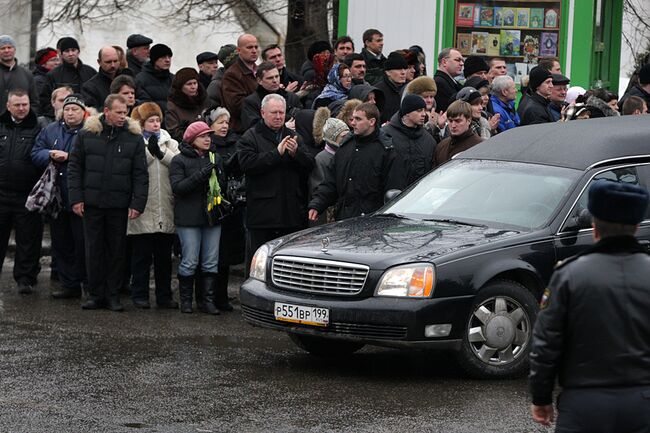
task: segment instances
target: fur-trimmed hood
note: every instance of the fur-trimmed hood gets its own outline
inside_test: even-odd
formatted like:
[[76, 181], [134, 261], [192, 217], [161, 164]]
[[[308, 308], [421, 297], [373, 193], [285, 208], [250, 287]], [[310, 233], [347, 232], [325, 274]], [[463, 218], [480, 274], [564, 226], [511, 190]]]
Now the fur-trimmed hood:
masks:
[[313, 135], [315, 143], [320, 144], [323, 139], [323, 129], [326, 121], [331, 115], [330, 110], [326, 107], [319, 107], [315, 112], [313, 122]]
[[355, 99], [348, 99], [343, 105], [336, 117], [341, 120], [347, 123], [347, 119], [351, 117], [353, 112], [356, 107], [362, 103], [362, 101]]
[[[101, 114], [96, 116], [92, 116], [86, 119], [83, 129], [92, 133], [101, 134], [103, 130], [105, 123], [103, 114]], [[142, 131], [140, 124], [136, 121], [127, 116], [125, 127], [122, 128], [128, 128], [128, 132], [129, 132], [135, 135], [141, 135]]]
[[590, 96], [587, 100], [586, 105], [590, 110], [591, 116], [589, 116], [593, 118], [602, 117], [613, 117], [620, 116], [620, 113], [612, 109], [606, 102], [599, 98], [595, 96]]

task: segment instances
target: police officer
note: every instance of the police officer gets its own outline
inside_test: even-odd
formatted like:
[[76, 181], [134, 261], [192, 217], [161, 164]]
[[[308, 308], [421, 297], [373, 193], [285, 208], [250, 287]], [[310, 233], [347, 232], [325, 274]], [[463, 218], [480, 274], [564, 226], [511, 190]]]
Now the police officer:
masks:
[[648, 432], [650, 428], [650, 323], [647, 318], [650, 307], [650, 258], [634, 236], [639, 223], [643, 220], [648, 201], [648, 191], [637, 186], [603, 180], [594, 182], [589, 191], [588, 208], [593, 217], [593, 236], [596, 244], [584, 252], [559, 264], [541, 301], [541, 310], [534, 328], [530, 358], [531, 366], [529, 378], [533, 404], [531, 408], [534, 421], [549, 426], [554, 420], [552, 396], [556, 375], [563, 390], [557, 400], [558, 416], [556, 432]]

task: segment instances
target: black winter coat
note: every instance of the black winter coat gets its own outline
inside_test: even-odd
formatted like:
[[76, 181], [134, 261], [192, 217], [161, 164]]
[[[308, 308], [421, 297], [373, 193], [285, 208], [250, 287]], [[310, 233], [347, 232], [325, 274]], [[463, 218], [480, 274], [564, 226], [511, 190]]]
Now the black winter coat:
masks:
[[246, 227], [251, 228], [297, 228], [306, 226], [307, 216], [307, 179], [314, 165], [314, 158], [307, 150], [301, 139], [298, 140], [298, 150], [292, 158], [287, 151], [282, 155], [278, 152], [277, 147], [281, 140], [290, 134], [290, 130], [284, 127], [277, 133], [273, 131], [262, 120], [244, 133], [237, 145], [237, 151], [239, 163], [246, 177], [246, 194], [247, 198]]
[[172, 82], [174, 75], [167, 70], [157, 70], [149, 61], [143, 65], [142, 70], [135, 78], [137, 88], [136, 91], [136, 99], [142, 102], [156, 102], [159, 106], [164, 114], [167, 109], [167, 102], [171, 89]]
[[366, 66], [366, 72], [365, 79], [369, 84], [375, 85], [382, 81], [383, 76], [385, 75], [384, 70], [384, 63], [386, 60], [386, 58], [382, 53], [379, 58], [378, 58], [367, 50], [366, 48], [361, 49], [361, 54], [364, 58]]
[[399, 111], [400, 107], [402, 94], [406, 85], [403, 84], [398, 86], [389, 79], [385, 74], [382, 80], [375, 84], [375, 87], [383, 94], [384, 102], [383, 110], [381, 112], [381, 124], [389, 121], [394, 114]]
[[403, 159], [395, 150], [389, 138], [380, 134], [377, 128], [373, 133], [368, 136], [349, 135], [341, 144], [334, 157], [334, 171], [325, 173], [325, 179], [318, 187], [308, 207], [322, 213], [330, 206], [336, 204], [336, 219], [339, 220], [368, 214], [377, 210], [384, 204], [384, 193], [392, 188], [402, 190], [406, 188], [405, 168]]
[[27, 91], [30, 99], [31, 109], [38, 113], [39, 113], [38, 97], [39, 97], [32, 72], [16, 63], [11, 69], [0, 63], [0, 112], [5, 111], [9, 91], [19, 89]]
[[280, 73], [280, 81], [282, 85], [286, 87], [288, 85], [292, 82], [297, 81], [298, 85], [297, 89], [300, 89], [305, 79], [300, 75], [289, 72], [285, 66]]
[[437, 87], [437, 92], [435, 96], [436, 106], [436, 112], [446, 112], [448, 107], [453, 101], [452, 96], [464, 87], [444, 71], [437, 70], [434, 76], [434, 80]]
[[[270, 93], [259, 84], [255, 92], [247, 96], [244, 100], [241, 116], [241, 124], [242, 130], [246, 130], [257, 123], [261, 119], [261, 115], [260, 111], [261, 107], [261, 102], [264, 97]], [[281, 89], [274, 93], [276, 93], [284, 98], [286, 102], [286, 112], [288, 115], [293, 108], [302, 108], [302, 105], [298, 96], [292, 92], [288, 92]]]
[[127, 52], [126, 58], [128, 63], [128, 67], [132, 72], [134, 77], [138, 75], [142, 70], [143, 64], [143, 62], [142, 62], [136, 58], [129, 52], [128, 54]]
[[[207, 196], [209, 189], [209, 181], [213, 167], [207, 152], [201, 155], [189, 144], [182, 142], [180, 146], [180, 153], [173, 158], [169, 169], [170, 181], [174, 195], [174, 222], [176, 226], [187, 227], [205, 227], [209, 226], [207, 211]], [[222, 158], [215, 153], [215, 167], [219, 184], [222, 190], [222, 196], [225, 191], [225, 181]]]
[[27, 197], [39, 178], [42, 172], [32, 163], [31, 152], [40, 129], [36, 115], [32, 110], [21, 124], [15, 124], [9, 111], [5, 111], [0, 117], [0, 206], [17, 207], [24, 208]]
[[387, 137], [391, 139], [396, 152], [401, 155], [406, 167], [406, 182], [408, 186], [430, 171], [433, 167], [434, 156], [437, 143], [432, 136], [421, 127], [413, 128], [409, 128], [402, 123], [399, 113], [395, 113], [388, 124], [382, 127], [382, 131]]
[[[49, 71], [43, 67], [38, 65], [32, 70], [32, 74], [34, 78], [34, 83], [36, 91], [37, 99], [38, 99], [42, 93], [43, 89], [47, 84], [47, 74]], [[40, 108], [40, 103], [38, 101], [32, 101], [32, 105], [35, 105], [36, 108]]]
[[124, 209], [128, 208], [143, 212], [147, 203], [149, 176], [146, 158], [144, 141], [140, 133], [141, 129], [138, 123], [128, 118], [122, 127], [109, 126], [105, 121], [104, 114], [87, 119], [82, 130], [78, 134], [78, 140], [74, 143], [68, 165], [69, 200], [71, 205], [82, 202], [87, 206], [109, 209]]
[[64, 62], [47, 73], [47, 83], [42, 89], [39, 98], [40, 109], [39, 114], [54, 118], [54, 111], [51, 105], [51, 95], [53, 90], [59, 87], [68, 86], [72, 88], [75, 93], [81, 93], [82, 84], [92, 78], [98, 72], [93, 68], [84, 64], [79, 59], [77, 67]]
[[[99, 72], [94, 76], [83, 84], [81, 92], [86, 106], [95, 108], [98, 112], [102, 111], [106, 97], [110, 94], [110, 86], [113, 80], [113, 79], [100, 68]], [[120, 72], [118, 70], [117, 76]]]
[[650, 107], [650, 93], [647, 92], [637, 84], [630, 88], [623, 96], [618, 102], [619, 111], [622, 113], [623, 106], [626, 100], [630, 96], [636, 96], [641, 98], [645, 100], [647, 106]]
[[526, 104], [524, 109], [521, 114], [521, 119], [520, 126], [524, 126], [527, 125], [553, 122], [553, 116], [549, 107], [549, 101], [545, 98], [537, 93], [529, 94], [526, 99]]
[[552, 393], [557, 376], [562, 388], [599, 388], [636, 387], [650, 384], [650, 329], [647, 324], [650, 307], [650, 257], [636, 239], [630, 236], [603, 238], [592, 247], [579, 255], [561, 262], [555, 270], [543, 299], [540, 312], [534, 327], [530, 358], [530, 387], [533, 405], [547, 405], [552, 403]]

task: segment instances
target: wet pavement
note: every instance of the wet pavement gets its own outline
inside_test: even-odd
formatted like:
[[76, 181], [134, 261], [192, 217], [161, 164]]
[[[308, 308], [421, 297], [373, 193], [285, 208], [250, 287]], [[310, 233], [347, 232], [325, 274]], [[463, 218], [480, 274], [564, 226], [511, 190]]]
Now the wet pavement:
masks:
[[[81, 311], [78, 300], [55, 300], [50, 297], [49, 269], [45, 265], [34, 295], [18, 295], [11, 274], [12, 261], [7, 258], [0, 280], [0, 432], [134, 432], [330, 432], [541, 432], [552, 431], [530, 422], [525, 379], [501, 382], [467, 380], [447, 353], [413, 352], [367, 347], [352, 356], [333, 360], [314, 358], [294, 346], [285, 334], [252, 327], [243, 321], [237, 301], [234, 312], [214, 317], [197, 313], [189, 315], [167, 310], [135, 310], [126, 296], [122, 300], [127, 312]], [[229, 289], [236, 297], [241, 278], [234, 277]]]

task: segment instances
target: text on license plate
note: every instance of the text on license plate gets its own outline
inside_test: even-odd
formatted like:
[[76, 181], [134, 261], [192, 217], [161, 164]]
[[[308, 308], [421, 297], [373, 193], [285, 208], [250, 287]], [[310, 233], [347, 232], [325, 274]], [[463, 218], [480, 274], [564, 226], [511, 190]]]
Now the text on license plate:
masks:
[[274, 311], [275, 319], [282, 321], [319, 326], [327, 326], [329, 323], [329, 309], [325, 308], [313, 307], [275, 302]]

